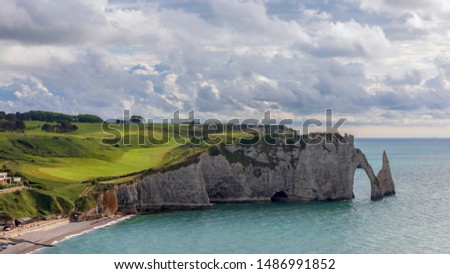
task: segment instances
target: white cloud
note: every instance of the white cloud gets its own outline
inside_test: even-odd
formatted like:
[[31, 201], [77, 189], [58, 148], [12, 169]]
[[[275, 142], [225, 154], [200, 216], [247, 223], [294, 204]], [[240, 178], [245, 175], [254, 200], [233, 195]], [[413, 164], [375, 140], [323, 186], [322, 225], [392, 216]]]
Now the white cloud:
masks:
[[366, 25], [362, 25], [353, 20], [348, 22], [323, 22], [313, 27], [310, 35], [313, 37], [315, 42], [312, 50], [315, 54], [326, 57], [333, 57], [348, 56], [361, 57], [382, 56], [385, 51], [389, 49], [389, 42], [386, 38], [383, 29], [377, 26], [373, 27]]
[[141, 75], [146, 76], [151, 75], [156, 73], [154, 68], [147, 64], [142, 62], [139, 63], [133, 66], [129, 69], [130, 73], [134, 75]]
[[14, 94], [17, 98], [21, 99], [30, 98], [38, 96], [45, 96], [49, 97], [53, 95], [43, 83], [38, 79], [34, 77], [31, 77], [30, 81], [30, 85], [28, 84], [22, 84], [20, 85], [20, 89], [15, 91]]
[[48, 66], [55, 60], [62, 63], [70, 63], [76, 61], [75, 56], [76, 55], [72, 47], [61, 47], [50, 45], [25, 45], [18, 43], [2, 43], [0, 40], [0, 50], [2, 53], [0, 56], [0, 65], [5, 68], [18, 68], [23, 69], [32, 68], [37, 69]]
[[433, 18], [429, 18], [427, 19], [423, 17], [418, 13], [416, 12], [412, 12], [408, 17], [406, 21], [407, 26], [411, 29], [414, 29], [426, 31], [430, 31], [438, 27], [438, 22]]
[[349, 0], [347, 1], [357, 3], [363, 10], [380, 14], [393, 18], [400, 28], [404, 28], [412, 32], [416, 30], [423, 31], [423, 34], [429, 34], [433, 33], [439, 35], [445, 34], [445, 32], [450, 26], [448, 19], [450, 15], [450, 2], [443, 0], [432, 0], [428, 1], [414, 0]]

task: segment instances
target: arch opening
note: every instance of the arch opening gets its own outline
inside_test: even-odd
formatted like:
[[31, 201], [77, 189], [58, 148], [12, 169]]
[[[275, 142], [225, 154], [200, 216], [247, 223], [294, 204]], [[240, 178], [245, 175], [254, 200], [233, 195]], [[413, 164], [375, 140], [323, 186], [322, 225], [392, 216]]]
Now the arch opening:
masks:
[[275, 193], [271, 198], [271, 202], [284, 202], [288, 200], [288, 195], [283, 191], [279, 191]]
[[371, 182], [364, 169], [360, 168], [359, 168], [355, 170], [353, 181], [354, 182], [353, 187], [353, 197], [355, 201], [367, 201], [371, 199]]

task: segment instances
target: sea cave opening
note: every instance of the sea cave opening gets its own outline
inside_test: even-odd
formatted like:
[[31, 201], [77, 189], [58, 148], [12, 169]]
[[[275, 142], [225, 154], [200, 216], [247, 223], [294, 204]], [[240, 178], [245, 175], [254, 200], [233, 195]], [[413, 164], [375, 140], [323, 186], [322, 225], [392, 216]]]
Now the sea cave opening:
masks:
[[288, 197], [288, 195], [283, 191], [278, 191], [280, 192], [276, 192], [271, 198], [271, 201], [274, 202], [282, 202], [287, 201]]

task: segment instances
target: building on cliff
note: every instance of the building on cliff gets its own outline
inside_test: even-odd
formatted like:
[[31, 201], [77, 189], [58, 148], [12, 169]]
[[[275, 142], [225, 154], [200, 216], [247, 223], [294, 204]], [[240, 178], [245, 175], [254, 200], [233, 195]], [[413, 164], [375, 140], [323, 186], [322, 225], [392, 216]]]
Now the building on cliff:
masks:
[[17, 184], [21, 183], [22, 179], [21, 177], [8, 177], [8, 174], [6, 173], [0, 173], [0, 185], [16, 184]]
[[0, 173], [0, 185], [12, 184], [11, 183], [11, 178], [9, 177], [7, 177], [7, 173]]

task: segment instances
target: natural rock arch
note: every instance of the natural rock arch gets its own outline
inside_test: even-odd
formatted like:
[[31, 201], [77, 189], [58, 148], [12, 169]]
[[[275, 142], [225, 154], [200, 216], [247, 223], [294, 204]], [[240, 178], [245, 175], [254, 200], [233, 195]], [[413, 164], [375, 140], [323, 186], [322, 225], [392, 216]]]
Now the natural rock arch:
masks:
[[379, 200], [386, 196], [395, 194], [395, 187], [391, 173], [389, 161], [387, 155], [384, 150], [383, 155], [382, 167], [377, 176], [376, 177], [372, 167], [369, 163], [365, 155], [357, 148], [357, 168], [363, 169], [366, 173], [371, 183], [371, 200]]

